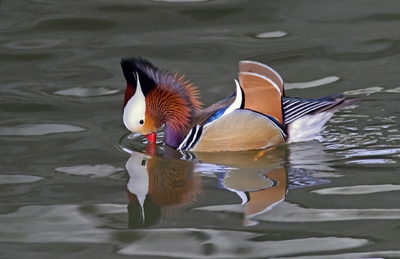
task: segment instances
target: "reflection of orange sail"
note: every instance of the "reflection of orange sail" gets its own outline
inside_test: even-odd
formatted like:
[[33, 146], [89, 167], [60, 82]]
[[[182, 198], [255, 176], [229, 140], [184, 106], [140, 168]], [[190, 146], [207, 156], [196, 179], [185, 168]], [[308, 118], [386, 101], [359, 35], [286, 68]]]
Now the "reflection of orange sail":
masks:
[[218, 185], [223, 188], [236, 193], [242, 200], [244, 207], [244, 225], [248, 226], [258, 223], [250, 220], [257, 215], [267, 211], [285, 198], [287, 187], [287, 171], [283, 167], [286, 149], [281, 148], [259, 151], [216, 153], [212, 154], [204, 153], [191, 154], [203, 164], [189, 162], [173, 158], [175, 154], [169, 152], [166, 145], [163, 157], [156, 156], [156, 146], [147, 145], [145, 150], [146, 154], [134, 152], [130, 152], [131, 156], [125, 165], [130, 177], [127, 184], [128, 199], [130, 203], [128, 207], [129, 215], [129, 226], [133, 228], [148, 227], [158, 223], [161, 218], [170, 218], [174, 215], [177, 208], [196, 202], [197, 195], [201, 192], [201, 180], [200, 173], [193, 172], [199, 170], [198, 165], [205, 166], [199, 168], [207, 168], [207, 165], [212, 165], [217, 177]]
[[271, 209], [275, 205], [284, 200], [288, 186], [288, 181], [287, 170], [283, 167], [286, 154], [286, 149], [280, 148], [258, 151], [229, 153], [229, 156], [221, 156], [205, 154], [200, 154], [199, 157], [202, 161], [214, 163], [221, 160], [226, 166], [226, 172], [220, 175], [219, 179], [221, 187], [236, 193], [242, 200], [242, 202], [245, 206], [245, 215], [243, 224], [246, 226], [257, 224], [257, 222], [249, 220], [252, 218]]
[[251, 225], [255, 223], [248, 220], [257, 215], [272, 209], [273, 206], [284, 200], [286, 195], [287, 187], [287, 173], [285, 168], [280, 168], [266, 174], [268, 178], [273, 180], [277, 183], [275, 186], [258, 191], [248, 193], [249, 197], [249, 201], [245, 204], [245, 218], [244, 225]]

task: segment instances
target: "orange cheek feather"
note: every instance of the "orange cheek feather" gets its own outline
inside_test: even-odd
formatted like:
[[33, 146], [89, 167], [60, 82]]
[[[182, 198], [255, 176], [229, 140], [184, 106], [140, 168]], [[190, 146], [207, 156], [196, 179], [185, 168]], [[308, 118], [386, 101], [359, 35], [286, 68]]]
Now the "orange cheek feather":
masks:
[[154, 121], [153, 120], [149, 115], [150, 114], [146, 113], [146, 120], [144, 125], [143, 126], [146, 131], [145, 136], [148, 140], [149, 143], [155, 143], [156, 141], [156, 132], [155, 134], [156, 129], [154, 125]]
[[148, 134], [155, 132], [156, 130], [153, 119], [151, 118], [147, 112], [146, 111], [145, 121], [144, 125], [141, 128], [141, 132], [138, 132], [145, 135]]

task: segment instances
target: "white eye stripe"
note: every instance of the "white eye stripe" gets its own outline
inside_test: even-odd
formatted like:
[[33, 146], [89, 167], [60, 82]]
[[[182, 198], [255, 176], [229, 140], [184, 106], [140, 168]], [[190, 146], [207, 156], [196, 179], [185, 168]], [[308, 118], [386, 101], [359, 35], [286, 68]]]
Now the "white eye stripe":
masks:
[[137, 72], [133, 73], [132, 73], [134, 77], [134, 79], [137, 83], [138, 81], [138, 79]]
[[[126, 127], [130, 130], [134, 132], [138, 131], [144, 124], [145, 118], [146, 106], [146, 102], [145, 97], [142, 91], [141, 87], [138, 73], [136, 71], [137, 84], [135, 93], [127, 103], [124, 109], [124, 111], [123, 120]], [[143, 121], [143, 124], [140, 123]]]
[[137, 87], [136, 91], [140, 90], [140, 93], [142, 91], [141, 88], [139, 77], [138, 73], [136, 72], [133, 74], [135, 75], [135, 79], [137, 83], [137, 85], [136, 89]]

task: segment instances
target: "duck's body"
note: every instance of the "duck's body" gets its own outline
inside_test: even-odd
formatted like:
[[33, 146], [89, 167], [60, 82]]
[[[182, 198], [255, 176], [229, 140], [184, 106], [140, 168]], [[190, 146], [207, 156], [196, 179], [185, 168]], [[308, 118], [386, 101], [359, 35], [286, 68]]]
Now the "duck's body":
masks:
[[155, 142], [155, 133], [161, 126], [165, 124], [164, 135], [165, 143], [177, 149], [203, 152], [222, 151], [233, 151], [259, 149], [278, 145], [283, 143], [308, 140], [318, 134], [336, 110], [349, 105], [356, 103], [358, 99], [345, 100], [342, 94], [315, 99], [285, 98], [282, 78], [273, 69], [261, 63], [250, 61], [243, 61], [239, 63], [239, 82], [235, 80], [236, 86], [235, 94], [204, 109], [201, 108], [197, 89], [182, 77], [160, 70], [144, 59], [131, 58], [122, 60], [121, 64], [127, 83], [125, 94], [124, 111], [123, 117], [125, 126], [130, 130], [145, 135], [150, 142]]

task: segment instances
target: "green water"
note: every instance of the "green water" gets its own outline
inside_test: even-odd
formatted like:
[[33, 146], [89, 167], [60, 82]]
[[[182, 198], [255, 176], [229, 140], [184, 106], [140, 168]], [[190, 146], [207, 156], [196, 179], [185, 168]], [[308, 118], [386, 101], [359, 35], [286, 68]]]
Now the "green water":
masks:
[[[398, 115], [400, 51], [400, 2], [392, 0], [306, 1], [219, 0], [201, 1], [102, 0], [97, 1], [1, 0], [0, 9], [0, 258], [309, 258], [313, 259], [360, 258], [400, 258], [400, 195]], [[157, 156], [150, 156], [144, 140], [127, 132], [122, 122], [122, 106], [125, 83], [119, 64], [121, 57], [144, 56], [160, 67], [184, 74], [200, 88], [203, 102], [208, 105], [230, 94], [234, 89], [233, 79], [237, 77], [237, 61], [251, 59], [266, 63], [278, 71], [285, 81], [286, 95], [311, 98], [343, 92], [349, 97], [363, 99], [356, 105], [337, 112], [318, 140], [287, 145], [263, 154], [248, 152], [229, 154], [180, 154], [164, 148], [160, 143], [154, 151]]]

